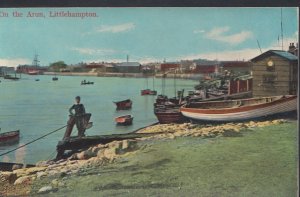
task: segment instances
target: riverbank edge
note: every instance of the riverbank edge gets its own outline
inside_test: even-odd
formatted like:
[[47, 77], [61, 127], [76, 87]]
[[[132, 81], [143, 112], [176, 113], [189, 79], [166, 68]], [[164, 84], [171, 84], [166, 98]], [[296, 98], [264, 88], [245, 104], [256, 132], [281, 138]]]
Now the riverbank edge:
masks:
[[[285, 123], [288, 121], [281, 119], [277, 120], [258, 122], [251, 121], [246, 123], [231, 123], [216, 125], [197, 125], [189, 123], [179, 124], [171, 124], [163, 125], [157, 124], [143, 128], [134, 132], [143, 133], [152, 133], [159, 132], [159, 134], [151, 137], [146, 137], [142, 139], [115, 141], [104, 145], [100, 144], [89, 148], [73, 155], [67, 159], [54, 162], [55, 161], [44, 161], [38, 162], [36, 167], [17, 169], [12, 172], [1, 172], [1, 181], [5, 183], [0, 191], [7, 191], [1, 194], [5, 196], [5, 194], [12, 195], [26, 195], [40, 193], [54, 192], [65, 185], [65, 184], [60, 178], [70, 175], [80, 175], [81, 169], [88, 168], [94, 168], [112, 163], [117, 159], [133, 154], [141, 148], [137, 145], [140, 141], [168, 139], [174, 139], [177, 137], [196, 137], [211, 138], [219, 136], [231, 137], [240, 135], [242, 131], [248, 130], [257, 127], [262, 127]], [[43, 187], [38, 190], [31, 190], [36, 181], [44, 178], [53, 179], [50, 185]], [[10, 193], [16, 191], [19, 193]], [[162, 135], [161, 132], [165, 132]]]

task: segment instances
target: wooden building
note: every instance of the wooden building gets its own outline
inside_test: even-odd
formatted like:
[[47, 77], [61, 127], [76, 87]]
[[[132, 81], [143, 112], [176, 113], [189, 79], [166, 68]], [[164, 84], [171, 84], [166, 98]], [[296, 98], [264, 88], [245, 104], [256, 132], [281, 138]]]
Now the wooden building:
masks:
[[252, 59], [251, 58], [252, 65], [253, 87], [253, 97], [260, 96], [287, 95], [288, 94], [297, 95], [298, 73], [298, 57], [293, 54], [286, 51], [276, 50], [270, 50], [266, 52]]

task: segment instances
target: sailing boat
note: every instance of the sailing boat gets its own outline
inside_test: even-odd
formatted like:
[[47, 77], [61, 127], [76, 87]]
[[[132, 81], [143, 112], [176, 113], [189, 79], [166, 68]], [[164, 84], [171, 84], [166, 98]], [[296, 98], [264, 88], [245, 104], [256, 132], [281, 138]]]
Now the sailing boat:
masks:
[[38, 68], [38, 64], [39, 60], [38, 59], [38, 55], [36, 54], [33, 61], [32, 66], [35, 68], [30, 70], [29, 70], [27, 74], [32, 75], [38, 75], [39, 74], [39, 70], [36, 68]]
[[148, 75], [147, 77], [148, 73], [147, 70], [149, 69], [147, 66], [146, 71], [146, 86], [147, 88], [143, 90], [141, 90], [141, 94], [142, 96], [147, 95], [157, 95], [157, 91], [155, 90], [154, 89], [154, 82], [155, 72], [154, 70], [153, 79], [153, 90], [149, 89], [148, 86]]
[[58, 79], [58, 77], [56, 77], [56, 72], [55, 75], [52, 79], [53, 81], [57, 81]]

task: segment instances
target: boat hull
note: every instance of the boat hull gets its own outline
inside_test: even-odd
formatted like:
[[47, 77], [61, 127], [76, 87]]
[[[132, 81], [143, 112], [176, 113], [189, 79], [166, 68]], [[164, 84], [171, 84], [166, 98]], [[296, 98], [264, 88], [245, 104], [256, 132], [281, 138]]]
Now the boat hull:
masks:
[[157, 91], [148, 89], [144, 89], [146, 90], [141, 90], [141, 94], [142, 96], [145, 95], [157, 95]]
[[132, 101], [129, 99], [127, 100], [117, 102], [113, 102], [115, 103], [117, 107], [116, 110], [127, 110], [132, 108]]
[[116, 124], [119, 125], [131, 125], [133, 120], [133, 117], [130, 115], [125, 115], [127, 116], [122, 116], [115, 118]]
[[272, 102], [254, 105], [247, 106], [243, 106], [231, 108], [219, 109], [205, 109], [191, 108], [181, 107], [180, 111], [181, 111], [184, 116], [192, 120], [200, 121], [229, 122], [257, 119], [273, 115], [279, 114], [296, 111], [297, 109], [297, 96], [292, 96], [285, 99], [280, 99], [276, 101]]
[[177, 111], [170, 112], [166, 111], [156, 112], [154, 113], [158, 120], [160, 124], [164, 124], [177, 123], [181, 123], [186, 122], [187, 119], [183, 116], [181, 112], [179, 110]]
[[19, 132], [20, 134], [19, 130], [15, 130], [17, 131], [12, 131], [4, 133], [1, 133], [0, 136], [0, 145], [4, 145], [17, 142], [19, 141]]

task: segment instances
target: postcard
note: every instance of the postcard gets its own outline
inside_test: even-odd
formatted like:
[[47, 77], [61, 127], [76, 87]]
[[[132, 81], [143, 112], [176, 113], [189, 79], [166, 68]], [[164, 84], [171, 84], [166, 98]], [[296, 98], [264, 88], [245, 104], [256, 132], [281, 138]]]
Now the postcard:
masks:
[[298, 26], [299, 9], [295, 7], [140, 7], [20, 7], [16, 8], [0, 8], [0, 196], [27, 196], [38, 195], [61, 196], [296, 196], [298, 189], [298, 107]]

